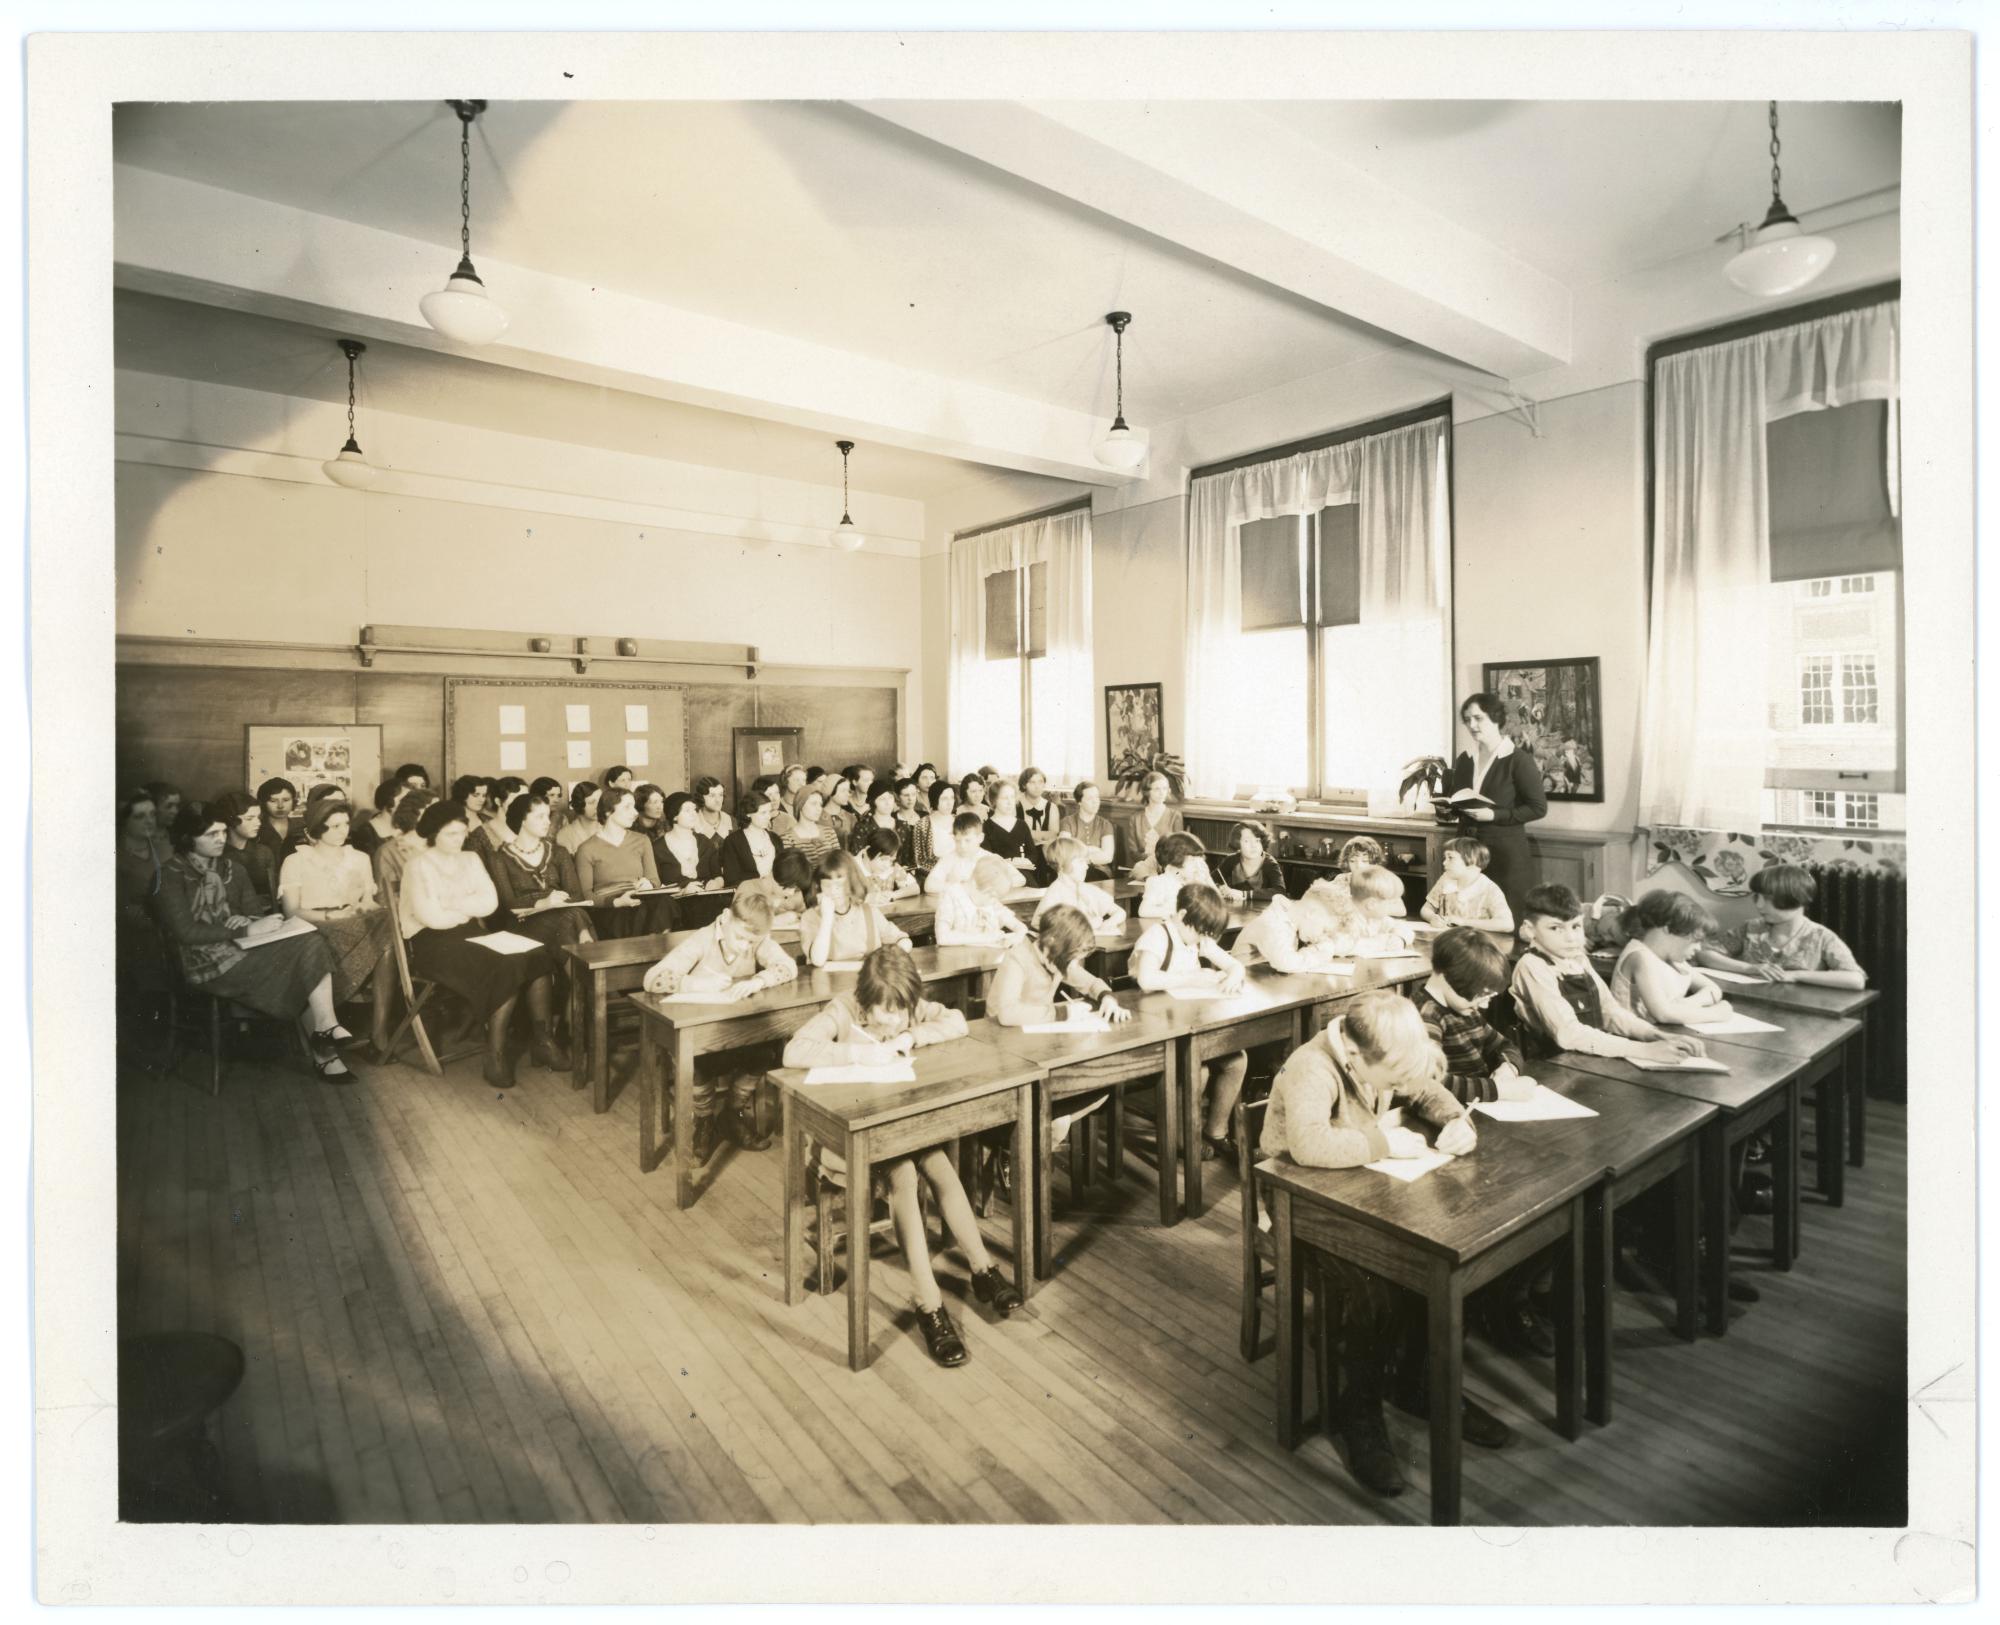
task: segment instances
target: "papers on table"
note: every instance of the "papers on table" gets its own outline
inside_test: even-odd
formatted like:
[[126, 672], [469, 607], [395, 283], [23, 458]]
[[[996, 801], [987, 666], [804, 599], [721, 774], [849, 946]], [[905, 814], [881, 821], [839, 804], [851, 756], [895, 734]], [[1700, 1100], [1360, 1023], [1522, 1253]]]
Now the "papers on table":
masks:
[[1111, 1029], [1111, 1021], [1099, 1014], [1092, 1012], [1072, 1019], [1026, 1025], [1019, 1030], [1028, 1034], [1067, 1034], [1107, 1032]]
[[1382, 947], [1373, 947], [1356, 950], [1351, 957], [1357, 960], [1380, 960], [1421, 959], [1422, 955], [1418, 954], [1413, 947], [1399, 946], [1394, 948]]
[[858, 972], [862, 965], [862, 961], [858, 959], [838, 959], [827, 961], [821, 968], [830, 972]]
[[1594, 1110], [1538, 1084], [1532, 1095], [1525, 1100], [1480, 1102], [1473, 1109], [1498, 1121], [1511, 1122], [1543, 1121], [1598, 1116]]
[[465, 939], [470, 943], [486, 947], [494, 951], [509, 954], [518, 954], [536, 951], [544, 945], [533, 938], [504, 930]]
[[1687, 1024], [1691, 1030], [1717, 1036], [1765, 1032], [1779, 1032], [1784, 1029], [1779, 1025], [1765, 1022], [1738, 1013], [1724, 1019]]
[[1369, 1170], [1384, 1174], [1406, 1183], [1411, 1182], [1455, 1159], [1450, 1154], [1437, 1151], [1433, 1148], [1418, 1157], [1406, 1158], [1387, 1158], [1365, 1165]]
[[1727, 1073], [1729, 1069], [1726, 1064], [1709, 1057], [1684, 1057], [1672, 1062], [1644, 1059], [1634, 1059], [1631, 1064], [1643, 1070], [1680, 1070], [1702, 1072]]
[[575, 899], [556, 901], [544, 899], [522, 913], [530, 915], [565, 908], [587, 908], [591, 906], [587, 901]]
[[830, 1085], [884, 1083], [889, 1084], [915, 1082], [914, 1064], [906, 1060], [898, 1063], [837, 1065], [813, 1067], [806, 1072], [803, 1081], [807, 1085]]
[[1750, 985], [1757, 985], [1765, 980], [1762, 978], [1747, 974], [1718, 969], [1703, 967], [1702, 974], [1718, 981]]
[[313, 922], [300, 918], [293, 918], [286, 921], [283, 925], [254, 936], [242, 936], [235, 939], [236, 945], [244, 949], [254, 948], [312, 932], [317, 929]]

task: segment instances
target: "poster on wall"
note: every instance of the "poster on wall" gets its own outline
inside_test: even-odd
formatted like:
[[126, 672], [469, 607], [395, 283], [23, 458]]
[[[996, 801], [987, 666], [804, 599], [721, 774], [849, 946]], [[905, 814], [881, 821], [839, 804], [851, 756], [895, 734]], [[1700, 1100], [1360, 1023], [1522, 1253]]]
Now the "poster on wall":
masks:
[[1105, 693], [1108, 774], [1114, 781], [1143, 774], [1164, 750], [1163, 691], [1161, 683], [1138, 683], [1106, 686]]
[[382, 777], [382, 731], [379, 725], [337, 724], [247, 725], [245, 787], [254, 790], [273, 777], [291, 782], [300, 805], [314, 786], [325, 784], [338, 785], [344, 798], [358, 805], [371, 805], [373, 794]]
[[1552, 801], [1603, 802], [1601, 708], [1598, 657], [1528, 662], [1485, 663], [1482, 686], [1504, 704], [1507, 714], [1502, 730], [1517, 747], [1529, 750], [1539, 764], [1547, 797]]

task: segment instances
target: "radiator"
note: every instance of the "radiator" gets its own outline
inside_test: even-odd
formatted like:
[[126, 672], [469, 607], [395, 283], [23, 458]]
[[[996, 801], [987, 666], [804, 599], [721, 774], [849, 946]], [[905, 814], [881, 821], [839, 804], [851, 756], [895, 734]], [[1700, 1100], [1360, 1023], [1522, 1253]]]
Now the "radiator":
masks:
[[1836, 932], [1848, 945], [1882, 996], [1870, 1011], [1870, 1093], [1898, 1100], [1907, 1098], [1907, 882], [1901, 874], [1812, 866], [1819, 890], [1807, 914]]

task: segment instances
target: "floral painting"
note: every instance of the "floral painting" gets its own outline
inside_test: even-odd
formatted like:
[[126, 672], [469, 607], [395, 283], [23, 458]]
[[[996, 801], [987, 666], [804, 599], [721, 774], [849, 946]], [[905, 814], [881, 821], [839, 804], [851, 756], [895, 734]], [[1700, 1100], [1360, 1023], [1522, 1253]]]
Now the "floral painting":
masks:
[[1105, 691], [1108, 774], [1114, 780], [1129, 776], [1128, 768], [1144, 773], [1164, 750], [1162, 685], [1157, 682], [1107, 686]]
[[1515, 745], [1532, 753], [1542, 774], [1545, 793], [1550, 801], [1603, 802], [1599, 660], [1595, 657], [1534, 662], [1488, 663], [1483, 668], [1483, 686], [1504, 704], [1507, 715], [1502, 729]]

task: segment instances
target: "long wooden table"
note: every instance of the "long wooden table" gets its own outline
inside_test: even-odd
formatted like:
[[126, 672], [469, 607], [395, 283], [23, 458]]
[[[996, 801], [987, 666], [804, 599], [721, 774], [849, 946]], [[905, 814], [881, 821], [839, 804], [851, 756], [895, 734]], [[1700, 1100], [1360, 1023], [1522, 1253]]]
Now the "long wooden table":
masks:
[[[809, 1139], [842, 1156], [846, 1163], [848, 1230], [848, 1362], [851, 1370], [865, 1370], [872, 1355], [869, 1328], [869, 1221], [872, 1168], [885, 1160], [1013, 1123], [1014, 1199], [1011, 1203], [1015, 1283], [1025, 1301], [1034, 1291], [1030, 1218], [1035, 1206], [1036, 1163], [1031, 1143], [1035, 1086], [1044, 1075], [1036, 1064], [969, 1037], [919, 1049], [912, 1055], [915, 1083], [808, 1085], [803, 1069], [779, 1069], [768, 1074], [782, 1099], [785, 1302], [791, 1307], [804, 1296], [805, 1215], [810, 1195], [806, 1181], [806, 1143]], [[831, 1268], [831, 1237], [818, 1237], [821, 1270]]]
[[[1870, 1008], [1882, 997], [1878, 988], [1851, 990], [1788, 982], [1732, 983], [1720, 983], [1732, 1004], [1769, 1007], [1778, 1010], [1855, 1019], [1859, 1028], [1843, 1060], [1846, 1104], [1846, 1162], [1853, 1167], [1865, 1166], [1866, 1092], [1869, 1068]], [[1830, 1194], [1834, 1189], [1823, 1166], [1820, 1173], [1820, 1188]]]

